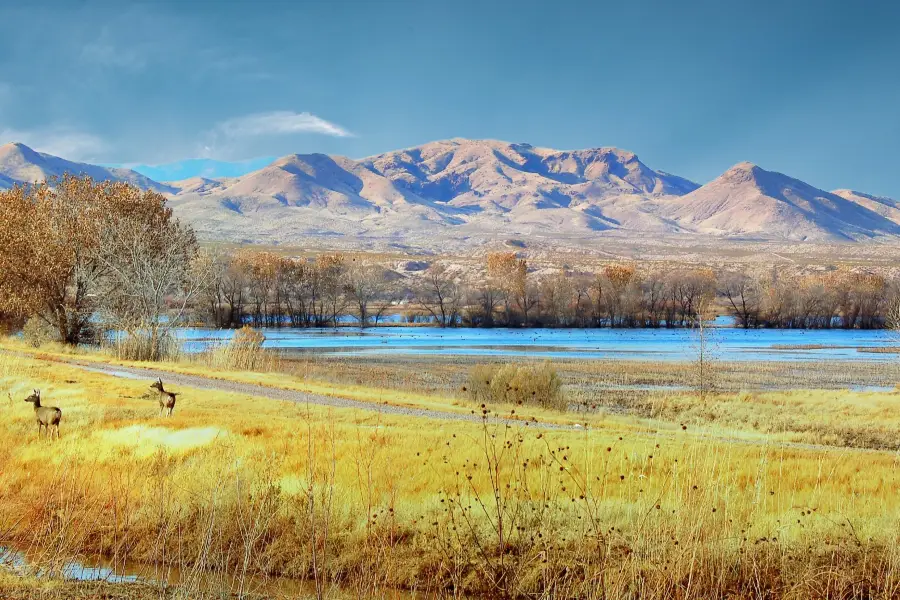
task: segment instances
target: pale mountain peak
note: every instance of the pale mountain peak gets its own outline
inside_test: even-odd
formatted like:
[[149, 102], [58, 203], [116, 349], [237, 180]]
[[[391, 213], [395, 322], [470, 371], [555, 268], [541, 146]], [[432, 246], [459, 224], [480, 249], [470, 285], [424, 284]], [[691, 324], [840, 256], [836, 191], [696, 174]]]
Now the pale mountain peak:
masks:
[[734, 165], [726, 171], [726, 173], [735, 172], [753, 172], [762, 171], [761, 167], [749, 161], [743, 161]]
[[23, 143], [19, 142], [9, 142], [0, 147], [0, 157], [4, 158], [16, 156], [28, 161], [37, 162], [42, 160], [41, 154], [31, 148]]
[[829, 193], [781, 173], [765, 170], [750, 162], [738, 163], [704, 186], [645, 165], [634, 152], [610, 146], [563, 150], [489, 139], [452, 138], [388, 152], [359, 160], [319, 153], [289, 154], [245, 174], [224, 178], [190, 177], [165, 186], [127, 169], [77, 163], [37, 152], [18, 142], [0, 146], [0, 189], [71, 173], [128, 182], [170, 194], [173, 209], [208, 239], [256, 239], [282, 242], [326, 235], [365, 235], [373, 239], [405, 236], [427, 245], [440, 238], [490, 233], [593, 236], [600, 231], [614, 229], [641, 232], [736, 236], [766, 239], [813, 240], [852, 240], [884, 235], [900, 237], [900, 204], [847, 189]]

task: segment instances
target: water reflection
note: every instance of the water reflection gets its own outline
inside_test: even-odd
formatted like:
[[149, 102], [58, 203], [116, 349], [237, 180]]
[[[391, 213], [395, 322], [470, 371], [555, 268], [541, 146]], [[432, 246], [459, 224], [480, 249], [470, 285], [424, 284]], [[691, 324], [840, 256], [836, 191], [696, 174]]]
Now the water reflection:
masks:
[[[282, 328], [266, 330], [266, 347], [288, 351], [324, 353], [340, 356], [393, 355], [397, 354], [572, 359], [690, 360], [696, 351], [697, 337], [692, 331], [683, 329], [486, 329], [416, 327], [390, 326], [362, 330], [355, 328], [303, 329]], [[898, 344], [892, 332], [879, 330], [750, 330], [723, 327], [708, 329], [710, 349], [722, 361], [800, 361], [847, 360], [893, 361], [897, 355], [878, 351]], [[214, 345], [227, 343], [234, 331], [191, 328], [177, 331], [187, 351], [199, 351]]]

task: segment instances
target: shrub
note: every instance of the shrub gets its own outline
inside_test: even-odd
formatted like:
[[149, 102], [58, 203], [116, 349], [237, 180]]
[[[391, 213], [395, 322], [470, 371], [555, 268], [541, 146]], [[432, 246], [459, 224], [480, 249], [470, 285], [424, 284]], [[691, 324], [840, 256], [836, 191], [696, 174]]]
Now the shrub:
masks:
[[203, 353], [200, 357], [201, 361], [211, 366], [233, 370], [252, 371], [269, 371], [278, 369], [278, 356], [262, 348], [266, 337], [263, 333], [249, 326], [245, 326], [236, 331], [230, 342], [217, 348], [212, 348]]
[[24, 340], [30, 345], [36, 348], [51, 342], [59, 341], [59, 334], [51, 325], [44, 320], [38, 317], [32, 317], [27, 320], [22, 331]]
[[133, 332], [118, 332], [112, 337], [107, 339], [105, 345], [117, 359], [139, 361], [178, 360], [181, 355], [181, 346], [178, 340], [168, 331], [159, 331], [155, 339], [147, 331], [139, 331]]
[[560, 410], [566, 410], [568, 404], [562, 388], [562, 382], [555, 369], [548, 362], [540, 365], [520, 365], [511, 364], [495, 365], [477, 365], [471, 371], [466, 389], [470, 397], [477, 403], [492, 404], [502, 403], [509, 404], [527, 404]]
[[228, 362], [230, 367], [243, 370], [255, 370], [262, 366], [265, 356], [262, 346], [265, 340], [265, 334], [246, 325], [236, 332], [226, 348], [229, 358]]

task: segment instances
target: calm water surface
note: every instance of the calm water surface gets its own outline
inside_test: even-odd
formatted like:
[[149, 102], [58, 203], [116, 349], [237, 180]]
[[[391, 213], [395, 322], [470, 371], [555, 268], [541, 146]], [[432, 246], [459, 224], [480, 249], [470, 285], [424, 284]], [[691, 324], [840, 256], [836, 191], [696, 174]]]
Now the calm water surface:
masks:
[[[486, 329], [390, 326], [364, 329], [349, 327], [318, 329], [270, 329], [265, 331], [265, 347], [290, 351], [324, 353], [341, 356], [392, 355], [495, 356], [504, 357], [662, 360], [690, 360], [698, 349], [698, 335], [690, 330], [682, 329]], [[900, 339], [895, 332], [879, 330], [748, 330], [726, 327], [707, 328], [709, 346], [719, 360], [738, 361], [897, 360], [897, 354], [867, 352], [864, 350], [900, 346]], [[198, 351], [210, 346], [227, 343], [234, 331], [191, 328], [177, 331], [187, 351]]]

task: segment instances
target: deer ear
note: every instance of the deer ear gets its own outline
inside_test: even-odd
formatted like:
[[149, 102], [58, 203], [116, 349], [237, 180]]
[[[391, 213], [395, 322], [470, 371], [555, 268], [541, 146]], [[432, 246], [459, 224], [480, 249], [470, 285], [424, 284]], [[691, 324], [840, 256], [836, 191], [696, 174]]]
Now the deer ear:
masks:
[[161, 377], [158, 377], [157, 382], [161, 384], [162, 384]]

